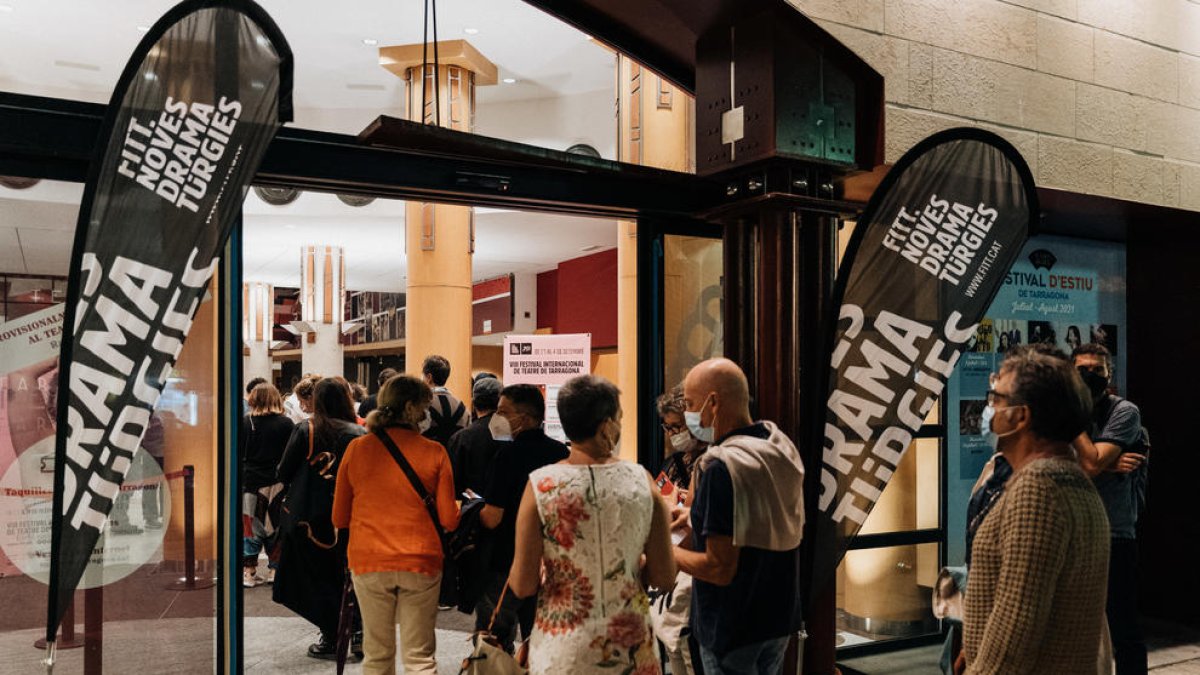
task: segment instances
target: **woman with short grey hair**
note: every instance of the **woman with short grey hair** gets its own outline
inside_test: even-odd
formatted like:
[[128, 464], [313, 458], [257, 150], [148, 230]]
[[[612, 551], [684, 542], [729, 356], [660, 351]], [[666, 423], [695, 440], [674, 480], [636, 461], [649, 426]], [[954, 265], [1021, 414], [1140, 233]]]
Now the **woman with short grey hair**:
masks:
[[676, 571], [670, 543], [668, 510], [644, 468], [619, 458], [621, 412], [618, 389], [604, 378], [588, 375], [569, 380], [558, 393], [557, 408], [564, 432], [571, 441], [569, 458], [532, 472], [518, 514], [516, 552], [509, 580], [510, 591], [520, 597], [531, 597], [541, 585], [529, 653], [530, 672], [536, 675], [553, 673], [606, 674], [617, 670], [645, 675], [661, 672], [647, 614], [649, 602], [642, 580], [662, 589], [673, 585]]

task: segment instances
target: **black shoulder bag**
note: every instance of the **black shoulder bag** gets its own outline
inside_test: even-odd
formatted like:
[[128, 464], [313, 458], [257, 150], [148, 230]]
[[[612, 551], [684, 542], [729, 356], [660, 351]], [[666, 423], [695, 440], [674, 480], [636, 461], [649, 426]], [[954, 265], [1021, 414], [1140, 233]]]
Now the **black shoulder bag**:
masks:
[[443, 553], [443, 574], [439, 602], [442, 606], [452, 606], [457, 604], [460, 585], [455, 556], [452, 555], [448, 537], [439, 519], [434, 495], [428, 491], [411, 465], [385, 429], [378, 429], [373, 433], [383, 444], [409, 481], [424, 505], [437, 533]]

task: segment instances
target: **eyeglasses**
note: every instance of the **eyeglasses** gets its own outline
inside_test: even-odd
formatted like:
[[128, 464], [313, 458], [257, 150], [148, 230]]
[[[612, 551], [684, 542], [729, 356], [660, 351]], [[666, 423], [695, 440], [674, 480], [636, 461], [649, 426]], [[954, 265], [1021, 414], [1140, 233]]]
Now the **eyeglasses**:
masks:
[[1011, 400], [1012, 396], [995, 390], [995, 387], [998, 380], [998, 373], [991, 373], [989, 376], [989, 389], [987, 393], [987, 403], [990, 405], [995, 406], [997, 401], [1002, 400], [1006, 402]]
[[1077, 369], [1081, 374], [1089, 372], [1106, 378], [1108, 374], [1108, 369], [1106, 365], [1102, 364], [1098, 365], [1087, 366], [1081, 365], [1076, 366]]
[[671, 425], [664, 423], [661, 426], [663, 430], [669, 434], [674, 435], [678, 433], [681, 433], [687, 429], [686, 424], [683, 423]]

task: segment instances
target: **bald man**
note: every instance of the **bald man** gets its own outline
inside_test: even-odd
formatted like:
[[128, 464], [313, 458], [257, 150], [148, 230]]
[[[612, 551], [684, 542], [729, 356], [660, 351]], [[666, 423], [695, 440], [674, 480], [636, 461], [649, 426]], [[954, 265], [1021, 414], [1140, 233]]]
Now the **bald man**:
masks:
[[796, 447], [771, 421], [754, 422], [749, 409], [750, 394], [746, 377], [738, 365], [726, 358], [704, 361], [691, 370], [684, 381], [685, 420], [693, 436], [712, 445], [698, 462], [698, 483], [687, 520], [680, 518], [680, 527], [691, 532], [674, 551], [678, 567], [694, 577], [691, 624], [706, 675], [778, 674], [789, 636], [799, 630], [801, 601], [798, 595], [798, 553], [804, 521], [803, 492], [804, 468]]

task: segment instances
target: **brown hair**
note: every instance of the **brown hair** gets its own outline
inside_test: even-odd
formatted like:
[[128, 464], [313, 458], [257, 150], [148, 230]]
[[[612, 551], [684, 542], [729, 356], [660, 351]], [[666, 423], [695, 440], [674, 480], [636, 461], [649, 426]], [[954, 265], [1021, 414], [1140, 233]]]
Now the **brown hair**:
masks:
[[332, 420], [339, 420], [355, 424], [357, 420], [346, 379], [339, 377], [332, 377], [319, 380], [314, 387], [313, 396], [313, 413], [312, 417], [314, 441], [319, 447], [328, 448], [336, 442], [337, 432]]
[[272, 414], [280, 414], [284, 413], [282, 396], [275, 386], [264, 381], [256, 386], [251, 390], [248, 400], [251, 416], [262, 416]]
[[293, 393], [299, 398], [308, 400], [313, 397], [315, 386], [321, 379], [319, 376], [307, 376], [294, 386]]
[[432, 389], [422, 380], [407, 374], [394, 376], [384, 383], [377, 394], [377, 408], [368, 415], [366, 422], [367, 429], [372, 432], [381, 429], [397, 426], [406, 426], [416, 429], [433, 399]]
[[1090, 426], [1092, 405], [1091, 396], [1074, 367], [1068, 362], [1026, 346], [1021, 346], [1011, 350], [1000, 366], [1000, 373], [1012, 372], [1014, 388], [1009, 405], [1027, 405], [1032, 416], [1031, 429], [1035, 434], [1047, 440], [1069, 443]]

